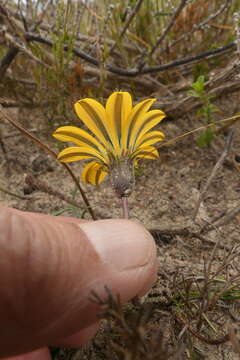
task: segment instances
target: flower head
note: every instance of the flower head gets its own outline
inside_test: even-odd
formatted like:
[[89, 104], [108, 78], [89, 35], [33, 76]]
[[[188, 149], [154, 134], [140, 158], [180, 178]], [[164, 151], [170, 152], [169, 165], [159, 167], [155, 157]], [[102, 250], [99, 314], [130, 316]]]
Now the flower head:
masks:
[[58, 155], [58, 159], [62, 162], [72, 162], [87, 159], [91, 161], [86, 164], [82, 173], [82, 178], [83, 182], [95, 185], [100, 184], [109, 173], [111, 179], [112, 185], [117, 194], [121, 197], [128, 196], [131, 192], [134, 185], [134, 168], [140, 158], [152, 159], [156, 159], [160, 156], [153, 144], [163, 140], [164, 134], [159, 131], [150, 130], [159, 123], [166, 115], [160, 110], [149, 110], [155, 99], [147, 99], [133, 106], [131, 95], [127, 92], [114, 92], [108, 97], [105, 108], [96, 100], [89, 98], [82, 99], [74, 104], [77, 115], [91, 132], [91, 134], [83, 129], [73, 126], [66, 126], [60, 127], [54, 132], [53, 136], [61, 141], [74, 143], [77, 146], [65, 148]]

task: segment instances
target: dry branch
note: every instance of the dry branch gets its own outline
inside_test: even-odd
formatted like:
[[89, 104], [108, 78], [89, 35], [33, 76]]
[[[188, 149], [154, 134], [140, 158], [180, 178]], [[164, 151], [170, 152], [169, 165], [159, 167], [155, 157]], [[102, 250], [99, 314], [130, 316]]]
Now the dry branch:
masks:
[[[128, 77], [135, 77], [141, 75], [154, 73], [161, 72], [171, 69], [175, 68], [181, 65], [185, 65], [190, 63], [204, 59], [208, 59], [219, 55], [227, 52], [236, 48], [236, 43], [235, 41], [227, 45], [203, 52], [197, 55], [188, 56], [180, 59], [175, 60], [166, 64], [147, 67], [140, 69], [132, 69], [128, 70], [118, 67], [112, 65], [106, 64], [104, 69], [115, 74]], [[37, 34], [27, 32], [24, 34], [25, 40], [31, 42], [37, 42], [42, 43], [51, 47], [55, 46], [53, 42]], [[101, 62], [89, 55], [84, 52], [74, 48], [72, 51], [74, 55], [78, 57], [95, 66], [99, 67], [101, 66]], [[65, 51], [69, 51], [69, 47], [65, 44], [64, 49]]]
[[[236, 48], [236, 42], [229, 43], [230, 44], [200, 53], [200, 54], [185, 57], [170, 62], [166, 64], [158, 65], [154, 66], [150, 66], [142, 68], [124, 69], [119, 67], [108, 64], [105, 65], [105, 70], [113, 73], [119, 75], [129, 77], [136, 77], [141, 75], [160, 72], [175, 68], [179, 66], [188, 64], [197, 61], [220, 55], [228, 51], [232, 50]], [[28, 42], [38, 42], [53, 47], [54, 43], [50, 40], [40, 34], [29, 32], [25, 32], [24, 27], [20, 22], [13, 19], [13, 16], [10, 17], [6, 9], [1, 5], [0, 8], [0, 12], [4, 17], [12, 30], [16, 34], [21, 38]], [[97, 67], [101, 67], [101, 62], [95, 58], [76, 48], [73, 48], [72, 52], [76, 57], [80, 57], [85, 61]], [[27, 52], [29, 56], [32, 55], [23, 45], [15, 41], [18, 47], [22, 47], [22, 50]], [[65, 44], [64, 50], [69, 52], [69, 47]], [[12, 34], [10, 38], [14, 43]], [[32, 25], [30, 29], [34, 29], [34, 25]], [[184, 5], [184, 1], [181, 2], [182, 6]], [[181, 5], [178, 10], [181, 11]], [[10, 35], [8, 30], [8, 37]]]
[[8, 68], [11, 64], [15, 58], [19, 51], [18, 47], [12, 46], [7, 51], [7, 52], [0, 62], [0, 82], [2, 81], [6, 72]]
[[[47, 27], [43, 22], [46, 11], [51, 1], [46, 1], [41, 14], [34, 20], [29, 18], [28, 13], [24, 16], [18, 12], [12, 10], [10, 6], [0, 5], [0, 13], [7, 26], [6, 34], [7, 40], [11, 42], [13, 46], [24, 52], [29, 56], [33, 57], [37, 61], [41, 61], [34, 56], [30, 50], [26, 46], [27, 42], [38, 42], [54, 48], [55, 43], [46, 36], [49, 31], [49, 24]], [[233, 42], [225, 46], [203, 52], [199, 54], [180, 58], [165, 64], [143, 67], [143, 62], [141, 62], [141, 66], [130, 69], [126, 69], [110, 64], [105, 64], [103, 70], [113, 74], [128, 78], [130, 77], [135, 78], [148, 74], [152, 74], [172, 69], [201, 60], [221, 55], [236, 48], [236, 42]], [[165, 38], [175, 22], [176, 19], [179, 15], [186, 4], [187, 0], [182, 0], [174, 12], [167, 26], [151, 51], [152, 54], [159, 45]], [[76, 47], [72, 49], [73, 54], [90, 64], [102, 69], [102, 62], [95, 57], [79, 49], [76, 43]], [[138, 0], [129, 16], [127, 21], [119, 36], [122, 37], [126, 31], [134, 17], [137, 13], [143, 1], [142, 0]], [[202, 23], [193, 28], [194, 32], [199, 26], [201, 27], [205, 26], [207, 22], [221, 14], [231, 2], [233, 0], [226, 0], [218, 10]], [[65, 44], [64, 50], [69, 52], [69, 47]], [[0, 64], [0, 72], [4, 71], [4, 66]], [[110, 49], [113, 49], [116, 45], [115, 41]], [[30, 23], [29, 31], [25, 31], [28, 27], [28, 23]], [[38, 28], [38, 33], [34, 32]], [[21, 41], [17, 40], [17, 36]]]

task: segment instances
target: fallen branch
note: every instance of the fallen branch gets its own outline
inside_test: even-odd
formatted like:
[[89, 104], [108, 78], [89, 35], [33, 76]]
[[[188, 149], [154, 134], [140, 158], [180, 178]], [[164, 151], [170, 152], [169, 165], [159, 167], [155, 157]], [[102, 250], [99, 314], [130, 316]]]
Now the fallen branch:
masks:
[[0, 82], [2, 81], [4, 77], [7, 70], [15, 58], [19, 51], [19, 48], [15, 46], [13, 46], [8, 49], [6, 54], [3, 57], [0, 63]]
[[[212, 57], [217, 56], [231, 50], [236, 49], [236, 42], [233, 42], [227, 45], [203, 52], [197, 55], [194, 55], [178, 59], [166, 64], [149, 67], [145, 67], [144, 69], [132, 69], [128, 70], [118, 67], [106, 64], [104, 69], [115, 74], [128, 77], [135, 77], [141, 75], [165, 71], [179, 66], [188, 64], [193, 62]], [[26, 41], [33, 42], [37, 42], [42, 43], [51, 47], [55, 46], [53, 42], [37, 34], [26, 32], [24, 35]], [[75, 48], [73, 48], [72, 52], [76, 56], [81, 58], [87, 62], [98, 67], [101, 67], [101, 62], [86, 53]], [[64, 48], [65, 51], [69, 51], [69, 46], [65, 45]]]

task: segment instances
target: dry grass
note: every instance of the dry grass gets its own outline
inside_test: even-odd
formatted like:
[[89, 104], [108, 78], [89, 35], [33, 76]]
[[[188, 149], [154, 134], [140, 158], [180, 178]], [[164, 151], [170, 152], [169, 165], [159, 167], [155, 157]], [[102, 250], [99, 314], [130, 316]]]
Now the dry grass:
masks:
[[[65, 2], [59, 1], [54, 6], [49, 2], [28, 2], [27, 8], [21, 0], [18, 7], [13, 1], [7, 2], [0, 14], [1, 21], [3, 25], [2, 40], [0, 46], [0, 53], [2, 58], [11, 47], [16, 47], [20, 50], [8, 69], [0, 83], [1, 95], [24, 106], [39, 107], [48, 125], [64, 124], [66, 117], [72, 117], [72, 103], [80, 97], [93, 96], [101, 99], [115, 89], [127, 89], [141, 96], [148, 96], [163, 84], [170, 85], [182, 76], [175, 69], [163, 72], [155, 72], [151, 75], [139, 75], [130, 79], [105, 70], [106, 66], [115, 67], [125, 70], [140, 69], [168, 62], [228, 44], [234, 39], [233, 13], [239, 10], [238, 0], [214, 0], [210, 2], [206, 0], [187, 1], [166, 1], [158, 0], [154, 2], [148, 0], [127, 2], [120, 0], [112, 4], [111, 0], [83, 3], [80, 0], [76, 2], [69, 1]], [[208, 75], [212, 68], [222, 60], [220, 58], [209, 62], [204, 61], [199, 65], [192, 66], [191, 71], [195, 79], [201, 74]], [[74, 49], [98, 62], [97, 66], [93, 66], [73, 51]], [[29, 40], [29, 33], [36, 35], [34, 40]], [[41, 40], [48, 40], [49, 44], [43, 44]], [[18, 42], [19, 36], [24, 45]]]

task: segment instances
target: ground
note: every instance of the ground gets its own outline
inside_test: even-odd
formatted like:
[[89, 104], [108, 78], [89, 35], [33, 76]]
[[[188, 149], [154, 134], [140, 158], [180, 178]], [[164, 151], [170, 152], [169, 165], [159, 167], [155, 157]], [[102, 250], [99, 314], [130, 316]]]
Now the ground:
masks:
[[[209, 148], [200, 149], [196, 144], [194, 135], [188, 136], [168, 147], [163, 147], [159, 160], [142, 162], [136, 174], [136, 186], [134, 192], [129, 199], [130, 216], [132, 220], [141, 222], [149, 229], [156, 231], [160, 228], [170, 229], [178, 225], [182, 227], [192, 222], [192, 217], [198, 195], [223, 151], [226, 135], [220, 134]], [[162, 316], [161, 320], [168, 328], [174, 323], [176, 327], [168, 331], [186, 342], [188, 346], [182, 358], [187, 359], [238, 359], [239, 355], [234, 352], [230, 343], [217, 346], [206, 344], [195, 337], [190, 347], [187, 334], [181, 325], [173, 321], [173, 314], [169, 311], [163, 308], [163, 293], [168, 291], [175, 275], [181, 273], [187, 278], [203, 276], [204, 260], [212, 256], [212, 272], [217, 271], [234, 244], [239, 244], [240, 222], [238, 213], [230, 223], [207, 234], [207, 241], [184, 236], [160, 236], [157, 240], [159, 264], [159, 277], [157, 283], [148, 298], [155, 303], [155, 307]], [[84, 204], [80, 211], [51, 194], [38, 191], [31, 192], [25, 182], [25, 176], [30, 172], [38, 179], [80, 203], [82, 202], [80, 195], [76, 193], [74, 184], [61, 165], [34, 145], [30, 140], [18, 135], [13, 127], [3, 122], [0, 127], [6, 153], [0, 149], [0, 163], [1, 167], [0, 186], [27, 199], [22, 199], [0, 192], [0, 204], [23, 210], [47, 213], [89, 217], [84, 211]], [[239, 205], [240, 173], [234, 160], [235, 156], [240, 154], [239, 126], [235, 126], [235, 132], [232, 148], [223, 165], [218, 172], [205, 196], [197, 222], [202, 225], [206, 222]], [[84, 186], [88, 197], [97, 215], [102, 218], [116, 218], [121, 216], [120, 202], [114, 195], [109, 183], [107, 182], [98, 187]], [[161, 128], [169, 139], [191, 129], [198, 127], [201, 123], [192, 113], [184, 118], [163, 121]], [[35, 128], [42, 122], [36, 115], [28, 117], [26, 111], [22, 115], [19, 109], [7, 110], [9, 116], [20, 121], [30, 129]], [[240, 105], [240, 93], [222, 100], [221, 107], [225, 111], [220, 114], [222, 118], [233, 115], [231, 111], [232, 100]], [[226, 328], [227, 316], [224, 315], [217, 323], [222, 330], [218, 329], [216, 334], [212, 334], [212, 338], [219, 338]], [[55, 141], [39, 132], [34, 134], [45, 141], [52, 148], [58, 149]], [[77, 176], [81, 173], [82, 163], [75, 163], [71, 166]], [[79, 359], [85, 358], [82, 351], [78, 351], [70, 358]], [[230, 271], [233, 277], [237, 272], [237, 265], [230, 264]], [[239, 250], [235, 247], [235, 261], [239, 262]], [[214, 242], [220, 241], [217, 251], [213, 254]], [[62, 350], [61, 359], [67, 359], [67, 351]], [[189, 350], [191, 346], [195, 350], [194, 357]], [[103, 357], [96, 353], [94, 358], [99, 359]], [[214, 314], [209, 314], [213, 322]], [[60, 356], [58, 352], [54, 357]], [[236, 301], [234, 306], [239, 306]]]

